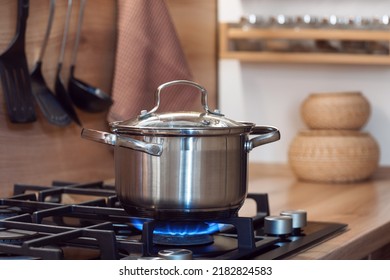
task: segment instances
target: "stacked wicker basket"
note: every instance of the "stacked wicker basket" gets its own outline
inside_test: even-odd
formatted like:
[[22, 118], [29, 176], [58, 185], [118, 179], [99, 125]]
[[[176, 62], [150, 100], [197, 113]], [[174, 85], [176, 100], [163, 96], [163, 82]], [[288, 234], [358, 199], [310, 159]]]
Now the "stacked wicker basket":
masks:
[[331, 93], [314, 93], [309, 95], [303, 103], [301, 109], [301, 115], [309, 130], [301, 131], [293, 140], [290, 146], [288, 155], [290, 167], [299, 179], [311, 181], [340, 183], [360, 181], [369, 178], [377, 168], [379, 163], [379, 147], [375, 139], [369, 133], [360, 131], [370, 117], [370, 105], [367, 99], [359, 92], [333, 92]]

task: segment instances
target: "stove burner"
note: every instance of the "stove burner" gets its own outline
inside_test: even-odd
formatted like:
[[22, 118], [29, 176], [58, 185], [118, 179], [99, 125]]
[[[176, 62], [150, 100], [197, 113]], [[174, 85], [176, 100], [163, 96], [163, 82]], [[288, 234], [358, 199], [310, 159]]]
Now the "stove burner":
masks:
[[[160, 222], [155, 226], [154, 230], [154, 234], [158, 235], [173, 236], [182, 236], [203, 235], [207, 235], [212, 234], [218, 232], [226, 227], [226, 225], [217, 223], [204, 222], [192, 221], [184, 221], [182, 222]], [[145, 220], [132, 220], [132, 224], [139, 230], [142, 231], [144, 224]]]
[[8, 229], [0, 228], [0, 243], [7, 244], [19, 245], [23, 243], [25, 241], [37, 236], [39, 234], [36, 232], [24, 230], [12, 229]]
[[12, 217], [16, 216], [23, 211], [22, 210], [22, 209], [18, 207], [16, 207], [5, 205], [0, 205], [0, 220], [1, 220]]
[[185, 221], [187, 222], [162, 222], [157, 224], [153, 232], [153, 243], [158, 245], [175, 246], [187, 246], [204, 245], [209, 244], [213, 242], [213, 238], [211, 234], [218, 232], [220, 228], [219, 224], [215, 223], [197, 222]]
[[154, 234], [153, 237], [153, 243], [157, 245], [174, 246], [194, 246], [205, 245], [213, 243], [214, 239], [212, 235], [205, 234], [195, 235], [170, 235]]
[[[187, 257], [192, 254], [192, 259], [222, 259], [227, 260], [250, 259], [283, 259], [343, 232], [348, 225], [335, 223], [304, 221], [306, 215], [300, 211], [283, 211], [282, 215], [286, 214], [293, 219], [293, 233], [274, 236], [272, 232], [267, 233], [265, 229], [265, 220], [270, 214], [267, 194], [248, 194], [247, 198], [256, 202], [256, 215], [252, 217], [242, 217], [235, 215], [224, 218], [212, 219], [178, 220], [173, 217], [164, 220], [130, 216], [118, 201], [113, 186], [92, 183], [82, 184], [59, 182], [50, 187], [30, 185], [15, 185], [14, 195], [6, 199], [0, 199], [0, 259], [17, 258], [54, 260], [65, 259], [151, 259], [183, 256]], [[63, 203], [68, 193], [92, 198], [76, 204]], [[58, 196], [56, 202], [45, 198]], [[294, 226], [296, 217], [299, 223]]]

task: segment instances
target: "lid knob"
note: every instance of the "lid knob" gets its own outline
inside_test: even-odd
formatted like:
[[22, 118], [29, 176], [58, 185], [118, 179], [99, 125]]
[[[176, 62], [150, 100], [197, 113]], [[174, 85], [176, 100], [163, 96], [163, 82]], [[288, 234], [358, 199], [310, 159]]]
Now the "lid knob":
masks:
[[188, 85], [197, 88], [201, 93], [201, 105], [202, 105], [205, 112], [208, 113], [223, 116], [221, 113], [214, 111], [215, 112], [210, 111], [209, 107], [208, 106], [207, 96], [208, 94], [206, 89], [200, 85], [194, 82], [186, 80], [174, 80], [176, 81], [171, 81], [163, 84], [158, 87], [155, 94], [155, 105], [151, 110], [144, 113], [141, 110], [141, 114], [140, 117], [145, 117], [149, 116], [155, 112], [156, 112], [159, 107], [160, 103], [160, 95], [163, 89], [175, 85]]

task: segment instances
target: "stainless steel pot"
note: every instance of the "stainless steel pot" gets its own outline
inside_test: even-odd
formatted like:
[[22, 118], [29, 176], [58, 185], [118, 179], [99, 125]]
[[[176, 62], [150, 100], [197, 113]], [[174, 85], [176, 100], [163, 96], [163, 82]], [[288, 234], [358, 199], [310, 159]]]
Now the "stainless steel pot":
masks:
[[[143, 111], [135, 119], [109, 123], [112, 133], [83, 129], [82, 137], [114, 146], [116, 191], [121, 204], [130, 215], [166, 220], [200, 220], [224, 218], [234, 216], [242, 205], [247, 193], [247, 173], [248, 153], [255, 147], [279, 140], [280, 136], [279, 130], [270, 126], [257, 126], [252, 123], [232, 121], [217, 111], [210, 111], [207, 102], [207, 91], [200, 85], [191, 81], [179, 80], [166, 83], [158, 87], [156, 94], [156, 105], [151, 111]], [[180, 84], [192, 86], [201, 91], [201, 102], [205, 112], [179, 112], [159, 114], [156, 113], [160, 103], [160, 94], [164, 88]], [[258, 135], [250, 140], [248, 135]]]

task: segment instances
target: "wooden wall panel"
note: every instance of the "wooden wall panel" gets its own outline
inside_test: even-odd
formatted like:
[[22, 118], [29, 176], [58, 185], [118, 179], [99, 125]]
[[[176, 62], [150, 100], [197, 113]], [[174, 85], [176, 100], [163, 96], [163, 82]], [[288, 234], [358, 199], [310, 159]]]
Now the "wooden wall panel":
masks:
[[[113, 155], [110, 147], [82, 139], [80, 136], [81, 128], [74, 124], [67, 127], [59, 127], [49, 124], [37, 109], [38, 121], [30, 124], [14, 124], [9, 122], [6, 113], [2, 93], [0, 92], [0, 196], [10, 195], [13, 183], [48, 184], [53, 180], [82, 181], [104, 179], [112, 177], [114, 173]], [[114, 63], [116, 29], [115, 25], [116, 13], [115, 0], [94, 0], [87, 3], [80, 44], [76, 65], [76, 76], [84, 81], [105, 91], [110, 92]], [[49, 0], [30, 0], [30, 8], [27, 26], [26, 47], [28, 62], [31, 70], [38, 57], [48, 20]], [[67, 2], [66, 0], [57, 0], [53, 27], [43, 62], [43, 72], [49, 86], [53, 90], [60, 46], [62, 38]], [[6, 48], [15, 32], [16, 5], [17, 1], [11, 0], [0, 0], [0, 42], [1, 53]], [[63, 78], [66, 82], [69, 74], [69, 62], [73, 45], [78, 12], [79, 1], [74, 1], [74, 6], [63, 70]], [[85, 127], [107, 130], [107, 126], [104, 113], [94, 114], [85, 113], [78, 110], [79, 115]]]
[[[13, 183], [48, 184], [53, 180], [80, 181], [100, 180], [114, 177], [114, 161], [111, 147], [82, 139], [80, 136], [81, 128], [74, 124], [64, 128], [49, 124], [38, 111], [38, 121], [31, 124], [14, 124], [9, 122], [6, 114], [2, 91], [0, 88], [0, 197], [10, 195]], [[204, 0], [167, 0], [168, 5], [196, 81], [204, 85], [210, 93], [210, 108], [216, 107], [216, 58], [216, 1]], [[76, 66], [76, 76], [86, 82], [107, 92], [111, 90], [114, 69], [116, 34], [116, 0], [90, 0], [87, 4]], [[30, 5], [26, 41], [26, 48], [30, 70], [37, 59], [44, 35], [48, 17], [49, 0], [30, 0]], [[57, 0], [57, 4], [54, 24], [44, 59], [43, 72], [49, 85], [53, 89], [66, 12], [67, 0]], [[16, 6], [17, 0], [0, 0], [0, 52], [4, 51], [13, 37], [15, 30]], [[79, 1], [75, 0], [63, 70], [63, 80], [67, 80], [69, 73], [69, 65], [76, 27]], [[85, 127], [104, 130], [108, 130], [105, 113], [91, 114], [77, 111]]]
[[183, 48], [194, 76], [194, 80], [204, 86], [209, 91], [209, 104], [212, 109], [217, 107], [217, 0], [166, 0]]

